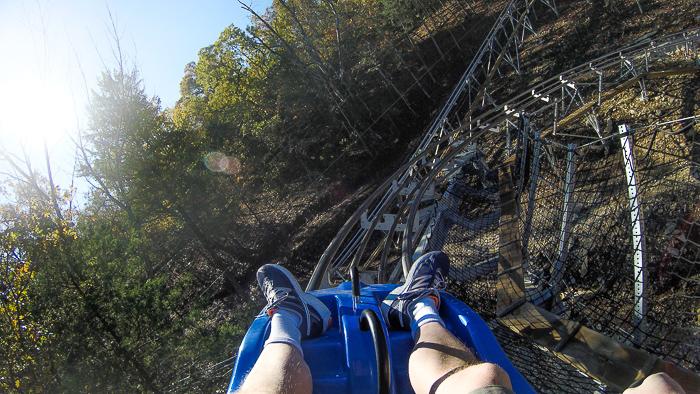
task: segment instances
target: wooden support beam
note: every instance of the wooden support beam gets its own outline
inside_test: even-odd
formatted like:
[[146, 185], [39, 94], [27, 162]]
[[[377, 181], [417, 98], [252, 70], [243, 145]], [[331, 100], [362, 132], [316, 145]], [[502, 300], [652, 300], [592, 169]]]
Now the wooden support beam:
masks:
[[693, 74], [700, 72], [700, 67], [696, 67], [692, 68], [687, 68], [672, 70], [657, 71], [653, 72], [649, 72], [648, 77], [650, 79], [664, 78], [666, 77], [682, 75]]
[[552, 351], [556, 356], [569, 363], [581, 371], [602, 382], [614, 390], [623, 391], [638, 379], [660, 372], [665, 372], [680, 384], [687, 393], [700, 393], [700, 375], [653, 356], [642, 350], [625, 345], [579, 324], [559, 317], [553, 313], [527, 302], [522, 305], [509, 314], [498, 319], [504, 325]]

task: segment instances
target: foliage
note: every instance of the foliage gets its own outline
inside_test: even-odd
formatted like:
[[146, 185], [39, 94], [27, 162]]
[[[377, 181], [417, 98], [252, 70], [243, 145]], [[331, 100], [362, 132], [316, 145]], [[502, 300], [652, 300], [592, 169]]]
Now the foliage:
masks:
[[46, 321], [41, 321], [33, 316], [29, 308], [33, 301], [27, 292], [33, 283], [33, 275], [31, 263], [21, 258], [15, 235], [10, 233], [5, 233], [0, 238], [1, 261], [2, 271], [0, 275], [0, 347], [4, 356], [0, 362], [0, 388], [6, 392], [15, 390], [28, 391], [41, 391], [48, 379], [47, 375], [49, 367], [45, 361], [44, 354], [51, 341], [49, 333], [45, 327]]
[[[410, 107], [409, 98], [404, 92], [420, 84], [407, 60], [415, 57], [408, 34], [421, 23], [415, 2], [362, 0], [339, 2], [328, 0], [276, 0], [266, 14], [260, 15], [244, 5], [253, 15], [253, 23], [245, 32], [233, 26], [224, 30], [215, 44], [201, 49], [198, 62], [187, 65], [181, 85], [181, 99], [175, 109], [175, 118], [201, 132], [212, 148], [239, 157], [245, 170], [242, 177], [258, 187], [284, 188], [285, 179], [301, 177], [311, 182], [340, 159], [345, 161], [372, 158], [378, 152], [391, 146], [389, 141], [401, 134], [395, 124], [384, 117], [387, 108], [400, 101]], [[411, 75], [408, 79], [396, 75]]]
[[[245, 330], [235, 324], [229, 330], [224, 323], [218, 328], [201, 319], [202, 313], [211, 307], [211, 292], [194, 290], [197, 270], [184, 270], [187, 259], [212, 246], [195, 242], [209, 229], [201, 229], [200, 217], [182, 207], [191, 198], [197, 199], [210, 187], [201, 181], [198, 173], [209, 174], [199, 160], [202, 146], [195, 134], [175, 128], [167, 112], [161, 112], [157, 102], [145, 96], [135, 73], [116, 72], [104, 74], [91, 106], [91, 130], [83, 135], [81, 172], [94, 186], [91, 201], [79, 211], [72, 208], [70, 191], [63, 193], [26, 164], [9, 154], [2, 155], [15, 168], [14, 181], [1, 209], [2, 275], [1, 344], [6, 356], [1, 365], [0, 383], [5, 391], [31, 392], [38, 391], [160, 391], [179, 377], [174, 372], [203, 358], [224, 350], [235, 351], [230, 343]], [[174, 160], [182, 152], [189, 156]], [[203, 185], [201, 192], [191, 189]]]
[[[219, 361], [232, 357], [255, 312], [248, 289], [258, 267], [279, 257], [282, 225], [254, 216], [259, 228], [254, 231], [245, 216], [253, 214], [249, 205], [261, 196], [284, 196], [323, 177], [346, 177], [352, 165], [360, 166], [392, 146], [402, 132], [384, 116], [396, 100], [411, 100], [403, 92], [416, 83], [396, 76], [417, 71], [407, 33], [419, 25], [416, 2], [400, 0], [276, 0], [265, 15], [254, 15], [253, 25], [244, 31], [230, 25], [215, 43], [200, 50], [198, 61], [187, 65], [180, 87], [182, 96], [173, 109], [162, 109], [158, 98], [146, 95], [138, 71], [121, 64], [102, 73], [88, 107], [89, 125], [79, 136], [77, 174], [90, 184], [87, 202], [76, 208], [73, 203], [74, 188], [64, 190], [53, 183], [50, 167], [44, 176], [21, 156], [0, 149], [0, 157], [12, 170], [4, 174], [9, 180], [0, 208], [0, 348], [5, 356], [0, 363], [0, 390], [17, 392], [72, 391], [122, 392], [213, 391], [228, 378]], [[210, 158], [230, 159], [224, 171], [212, 172]]]

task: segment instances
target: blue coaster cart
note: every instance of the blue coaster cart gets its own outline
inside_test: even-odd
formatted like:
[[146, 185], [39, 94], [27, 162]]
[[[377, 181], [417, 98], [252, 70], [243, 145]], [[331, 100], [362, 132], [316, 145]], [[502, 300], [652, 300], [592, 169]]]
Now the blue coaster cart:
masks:
[[[398, 285], [367, 285], [357, 282], [354, 287], [351, 282], [346, 282], [337, 287], [310, 292], [330, 309], [333, 321], [329, 330], [320, 337], [302, 341], [303, 354], [312, 374], [314, 393], [413, 393], [408, 376], [408, 360], [414, 345], [411, 332], [388, 329], [383, 319], [379, 308], [386, 295]], [[499, 365], [509, 374], [515, 393], [536, 393], [508, 359], [485, 322], [470, 308], [450, 294], [441, 293], [440, 314], [447, 328], [481, 360]], [[228, 392], [233, 393], [240, 386], [260, 355], [265, 340], [269, 333], [270, 319], [267, 315], [254, 320], [240, 346]]]

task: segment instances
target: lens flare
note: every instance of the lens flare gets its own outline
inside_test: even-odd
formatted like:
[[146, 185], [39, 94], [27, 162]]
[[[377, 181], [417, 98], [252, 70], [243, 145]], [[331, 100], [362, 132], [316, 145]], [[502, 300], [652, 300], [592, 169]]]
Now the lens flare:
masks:
[[219, 172], [221, 171], [220, 163], [221, 159], [225, 157], [225, 155], [219, 152], [209, 152], [204, 157], [204, 163], [207, 168], [212, 171]]
[[230, 175], [235, 174], [239, 172], [241, 168], [241, 163], [236, 157], [228, 156], [220, 152], [211, 152], [206, 154], [203, 161], [206, 168], [210, 170], [216, 172], [222, 172]]
[[226, 156], [220, 162], [222, 168], [222, 172], [229, 174], [234, 174], [240, 171], [241, 167], [240, 161], [234, 157]]

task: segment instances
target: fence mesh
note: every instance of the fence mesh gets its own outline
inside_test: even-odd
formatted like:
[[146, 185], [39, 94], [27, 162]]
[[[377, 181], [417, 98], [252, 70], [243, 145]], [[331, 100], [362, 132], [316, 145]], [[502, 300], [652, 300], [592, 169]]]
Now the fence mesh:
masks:
[[531, 341], [516, 334], [508, 328], [496, 322], [492, 322], [489, 326], [494, 334], [498, 339], [499, 343], [508, 357], [515, 366], [539, 393], [557, 393], [568, 392], [595, 393], [610, 392], [602, 383], [589, 377], [570, 365], [563, 362], [550, 352], [543, 348], [539, 347]]
[[[517, 135], [513, 132], [510, 145], [492, 134], [483, 138], [481, 162], [497, 163], [505, 159], [505, 152], [519, 149], [518, 158], [513, 166], [527, 300], [562, 317], [696, 373], [700, 371], [700, 132], [697, 103], [700, 79], [692, 73], [660, 81], [650, 80], [634, 86], [615, 100], [601, 107], [596, 121], [610, 120], [596, 137], [586, 118], [570, 126], [577, 134], [539, 136], [536, 118], [524, 131], [516, 148]], [[453, 259], [450, 290], [487, 320], [495, 319], [497, 312], [497, 285], [495, 260], [499, 254], [499, 222], [492, 217], [499, 214], [498, 193], [493, 166], [465, 165], [465, 171], [442, 187], [443, 196], [436, 206], [438, 212], [453, 204], [455, 195], [460, 199], [449, 226], [435, 226], [429, 237], [445, 241], [432, 243], [430, 250], [442, 249]], [[594, 379], [577, 384], [580, 375], [568, 372], [569, 380], [551, 382], [539, 379], [540, 371], [549, 371], [547, 358], [519, 351], [536, 345], [513, 340], [508, 331], [493, 329], [504, 349], [537, 390], [557, 392], [587, 392], [598, 390]], [[673, 59], [673, 67], [693, 66], [692, 56], [690, 64]], [[551, 354], [558, 368], [566, 368]], [[582, 103], [596, 98], [581, 96]]]
[[[529, 301], [623, 343], [631, 345], [695, 372], [700, 371], [700, 182], [697, 175], [699, 152], [698, 125], [692, 120], [676, 124], [676, 132], [665, 132], [658, 127], [641, 127], [626, 134], [634, 156], [633, 167], [626, 167], [624, 141], [615, 135], [598, 144], [581, 146], [565, 145], [531, 134], [527, 147], [527, 172], [514, 183], [519, 191], [519, 221], [527, 295]], [[463, 223], [454, 222], [448, 229], [442, 249], [454, 260], [450, 290], [487, 320], [495, 318], [496, 310], [495, 260], [498, 256], [498, 221], [489, 216], [499, 212], [496, 188], [483, 185], [481, 177], [467, 174], [459, 177], [461, 199], [457, 211]], [[493, 329], [504, 349], [539, 391], [589, 392], [597, 383], [568, 372], [569, 380], [555, 383], [537, 378], [548, 369], [547, 357], [553, 357], [555, 368], [566, 368], [552, 355], [539, 350], [525, 354], [520, 350], [537, 346], [523, 339], [514, 340], [508, 331]], [[635, 176], [640, 211], [636, 216], [631, 210], [629, 169]], [[643, 243], [633, 240], [635, 224], [642, 229]], [[640, 258], [644, 264], [636, 269]]]
[[[700, 50], [700, 29], [636, 43], [547, 80], [491, 109], [481, 107], [452, 134], [440, 134], [441, 139], [415, 155], [363, 204], [324, 253], [310, 286], [330, 286], [347, 279], [349, 267], [359, 266], [363, 282], [397, 283], [415, 258], [430, 250], [443, 250], [452, 260], [448, 290], [487, 320], [508, 355], [536, 390], [546, 392], [612, 391], [528, 339], [506, 330], [498, 321], [516, 321], [522, 329], [552, 322], [546, 316], [555, 316], [571, 338], [584, 328], [685, 369], [694, 383], [700, 370], [700, 147]], [[507, 320], [522, 306], [535, 305], [534, 313]], [[627, 378], [610, 383], [622, 390]], [[649, 374], [641, 365], [634, 373]], [[554, 348], [567, 345], [563, 338]]]

